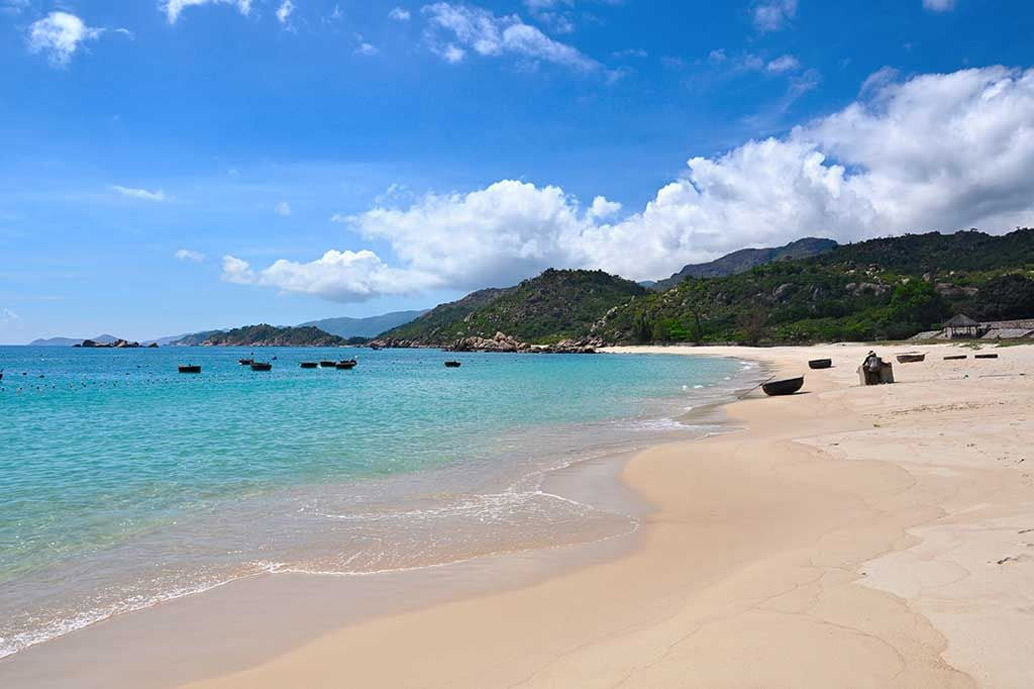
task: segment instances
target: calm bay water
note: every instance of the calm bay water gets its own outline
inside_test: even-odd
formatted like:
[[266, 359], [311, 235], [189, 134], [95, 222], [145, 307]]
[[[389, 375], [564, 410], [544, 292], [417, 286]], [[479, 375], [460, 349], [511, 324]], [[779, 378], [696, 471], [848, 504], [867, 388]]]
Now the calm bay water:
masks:
[[[462, 369], [444, 368], [445, 353], [426, 350], [256, 350], [259, 359], [277, 358], [268, 374], [237, 365], [247, 349], [89, 350], [0, 346], [2, 434], [0, 438], [0, 657], [109, 616], [269, 570], [359, 574], [437, 564], [498, 552], [605, 538], [634, 529], [634, 518], [542, 491], [543, 475], [573, 462], [700, 430], [673, 421], [689, 408], [720, 400], [757, 372], [737, 361], [669, 356], [561, 356], [461, 355]], [[358, 352], [361, 364], [353, 371], [299, 369], [299, 361], [350, 357]], [[201, 364], [201, 375], [177, 374], [179, 363]]]

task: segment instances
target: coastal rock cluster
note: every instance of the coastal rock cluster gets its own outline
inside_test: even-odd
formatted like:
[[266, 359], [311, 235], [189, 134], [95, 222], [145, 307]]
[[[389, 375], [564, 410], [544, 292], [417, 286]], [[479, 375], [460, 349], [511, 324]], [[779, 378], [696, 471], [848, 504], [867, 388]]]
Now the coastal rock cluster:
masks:
[[[143, 346], [138, 342], [133, 342], [122, 339], [117, 339], [110, 343], [98, 342], [90, 339], [86, 339], [81, 343], [72, 346], [78, 348], [140, 348]], [[152, 343], [149, 347], [155, 348], [159, 345]]]
[[497, 332], [493, 338], [474, 337], [460, 338], [444, 349], [448, 351], [463, 352], [541, 353], [566, 354], [573, 353], [590, 354], [595, 353], [598, 343], [587, 340], [581, 340], [577, 341], [566, 339], [554, 344], [546, 345], [535, 345], [520, 341], [501, 332]]
[[[491, 338], [476, 336], [460, 338], [443, 347], [444, 351], [461, 352], [530, 353], [572, 354], [594, 354], [597, 348], [603, 346], [602, 341], [591, 339], [576, 340], [566, 339], [554, 344], [540, 345], [526, 343], [502, 332], [498, 332]], [[394, 348], [398, 349], [419, 348], [430, 348], [436, 346], [415, 340], [390, 338], [383, 338], [368, 343], [373, 348]]]

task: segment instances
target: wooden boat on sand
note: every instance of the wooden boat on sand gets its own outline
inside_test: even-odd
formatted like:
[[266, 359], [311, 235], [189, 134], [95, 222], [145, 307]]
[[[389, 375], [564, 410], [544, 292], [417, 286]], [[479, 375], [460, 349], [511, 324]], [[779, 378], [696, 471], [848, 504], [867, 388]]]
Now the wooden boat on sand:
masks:
[[828, 359], [820, 359], [810, 360], [808, 363], [809, 367], [816, 370], [821, 369], [827, 369], [832, 367], [832, 360], [827, 358]]
[[805, 377], [801, 377], [776, 381], [767, 382], [761, 386], [766, 395], [771, 396], [781, 396], [792, 395], [799, 391], [803, 386]]
[[903, 364], [908, 363], [916, 363], [925, 361], [926, 355], [925, 353], [911, 353], [898, 354], [896, 358], [898, 362]]

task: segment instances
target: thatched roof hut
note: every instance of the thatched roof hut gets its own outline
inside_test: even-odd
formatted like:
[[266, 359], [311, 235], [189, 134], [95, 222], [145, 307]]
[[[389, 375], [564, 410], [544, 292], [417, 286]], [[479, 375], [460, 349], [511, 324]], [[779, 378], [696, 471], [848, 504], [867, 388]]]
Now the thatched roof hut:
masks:
[[958, 314], [945, 323], [944, 327], [950, 338], [978, 337], [981, 326], [980, 323], [963, 314]]

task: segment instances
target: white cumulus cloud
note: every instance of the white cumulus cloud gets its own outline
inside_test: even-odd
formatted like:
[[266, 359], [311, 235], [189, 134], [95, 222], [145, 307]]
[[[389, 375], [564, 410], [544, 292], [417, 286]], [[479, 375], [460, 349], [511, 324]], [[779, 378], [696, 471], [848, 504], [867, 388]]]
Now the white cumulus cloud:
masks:
[[955, 0], [923, 0], [923, 7], [929, 11], [938, 12], [945, 12], [953, 10], [955, 6]]
[[798, 2], [794, 0], [765, 0], [754, 7], [753, 16], [754, 24], [757, 30], [764, 32], [778, 31], [784, 28], [796, 15]]
[[[52, 64], [59, 66], [67, 65], [73, 56], [83, 43], [99, 39], [108, 29], [87, 26], [83, 20], [77, 16], [63, 11], [53, 11], [43, 18], [32, 23], [28, 30], [27, 40], [29, 52], [40, 54], [44, 54]], [[123, 28], [116, 32], [129, 34]]]
[[203, 262], [206, 258], [204, 254], [193, 250], [185, 249], [179, 249], [174, 253], [174, 257], [178, 260], [199, 263]]
[[358, 215], [339, 217], [360, 237], [385, 244], [392, 254], [387, 260], [370, 252], [329, 252], [313, 263], [278, 262], [258, 272], [238, 258], [224, 266], [224, 278], [345, 301], [432, 287], [464, 289], [511, 284], [549, 267], [599, 268], [636, 279], [665, 277], [691, 262], [705, 261], [746, 246], [772, 246], [804, 236], [822, 236], [844, 241], [915, 231], [952, 231], [973, 227], [999, 232], [1034, 223], [1034, 72], [992, 67], [920, 76], [902, 81], [887, 70], [869, 82], [857, 100], [834, 114], [795, 128], [787, 136], [750, 141], [719, 156], [690, 158], [684, 176], [661, 188], [643, 210], [619, 217], [620, 205], [599, 197], [587, 208], [560, 188], [507, 179], [469, 193], [431, 194], [393, 206], [391, 198]]
[[411, 12], [408, 10], [400, 7], [396, 7], [389, 11], [388, 17], [396, 21], [409, 21], [411, 18]]
[[289, 217], [293, 211], [287, 201], [281, 201], [275, 205], [273, 210], [275, 214], [281, 217]]
[[590, 217], [598, 219], [604, 219], [612, 216], [618, 213], [622, 208], [622, 203], [611, 201], [602, 196], [596, 196], [588, 212]]
[[546, 62], [585, 72], [601, 70], [602, 65], [570, 45], [551, 39], [537, 28], [525, 23], [516, 15], [498, 16], [480, 7], [438, 2], [421, 8], [430, 23], [428, 37], [430, 49], [448, 62], [460, 62], [469, 50], [481, 56], [499, 56], [508, 55], [525, 59]]
[[379, 51], [375, 46], [365, 40], [361, 34], [356, 34], [355, 38], [357, 43], [354, 53], [358, 55], [370, 56], [378, 55]]
[[167, 200], [167, 197], [163, 190], [159, 189], [153, 191], [141, 188], [133, 188], [117, 185], [115, 185], [110, 188], [121, 196], [135, 199], [156, 202], [162, 202]]
[[770, 61], [766, 64], [765, 69], [769, 72], [780, 74], [800, 69], [801, 65], [798, 59], [791, 55], [785, 55]]
[[250, 14], [252, 6], [252, 0], [165, 0], [162, 7], [170, 24], [176, 23], [180, 15], [185, 9], [209, 4], [225, 4], [234, 5], [241, 14], [246, 16]]
[[282, 25], [287, 25], [291, 16], [295, 9], [294, 3], [290, 0], [284, 0], [276, 11], [276, 15], [278, 22]]
[[401, 270], [389, 267], [373, 251], [363, 250], [357, 252], [330, 250], [318, 259], [307, 263], [301, 263], [281, 259], [261, 271], [254, 271], [248, 262], [231, 255], [224, 256], [222, 277], [225, 282], [274, 287], [282, 291], [311, 294], [339, 302], [354, 302], [384, 295], [404, 295], [440, 285], [441, 281], [437, 275], [410, 269]]

